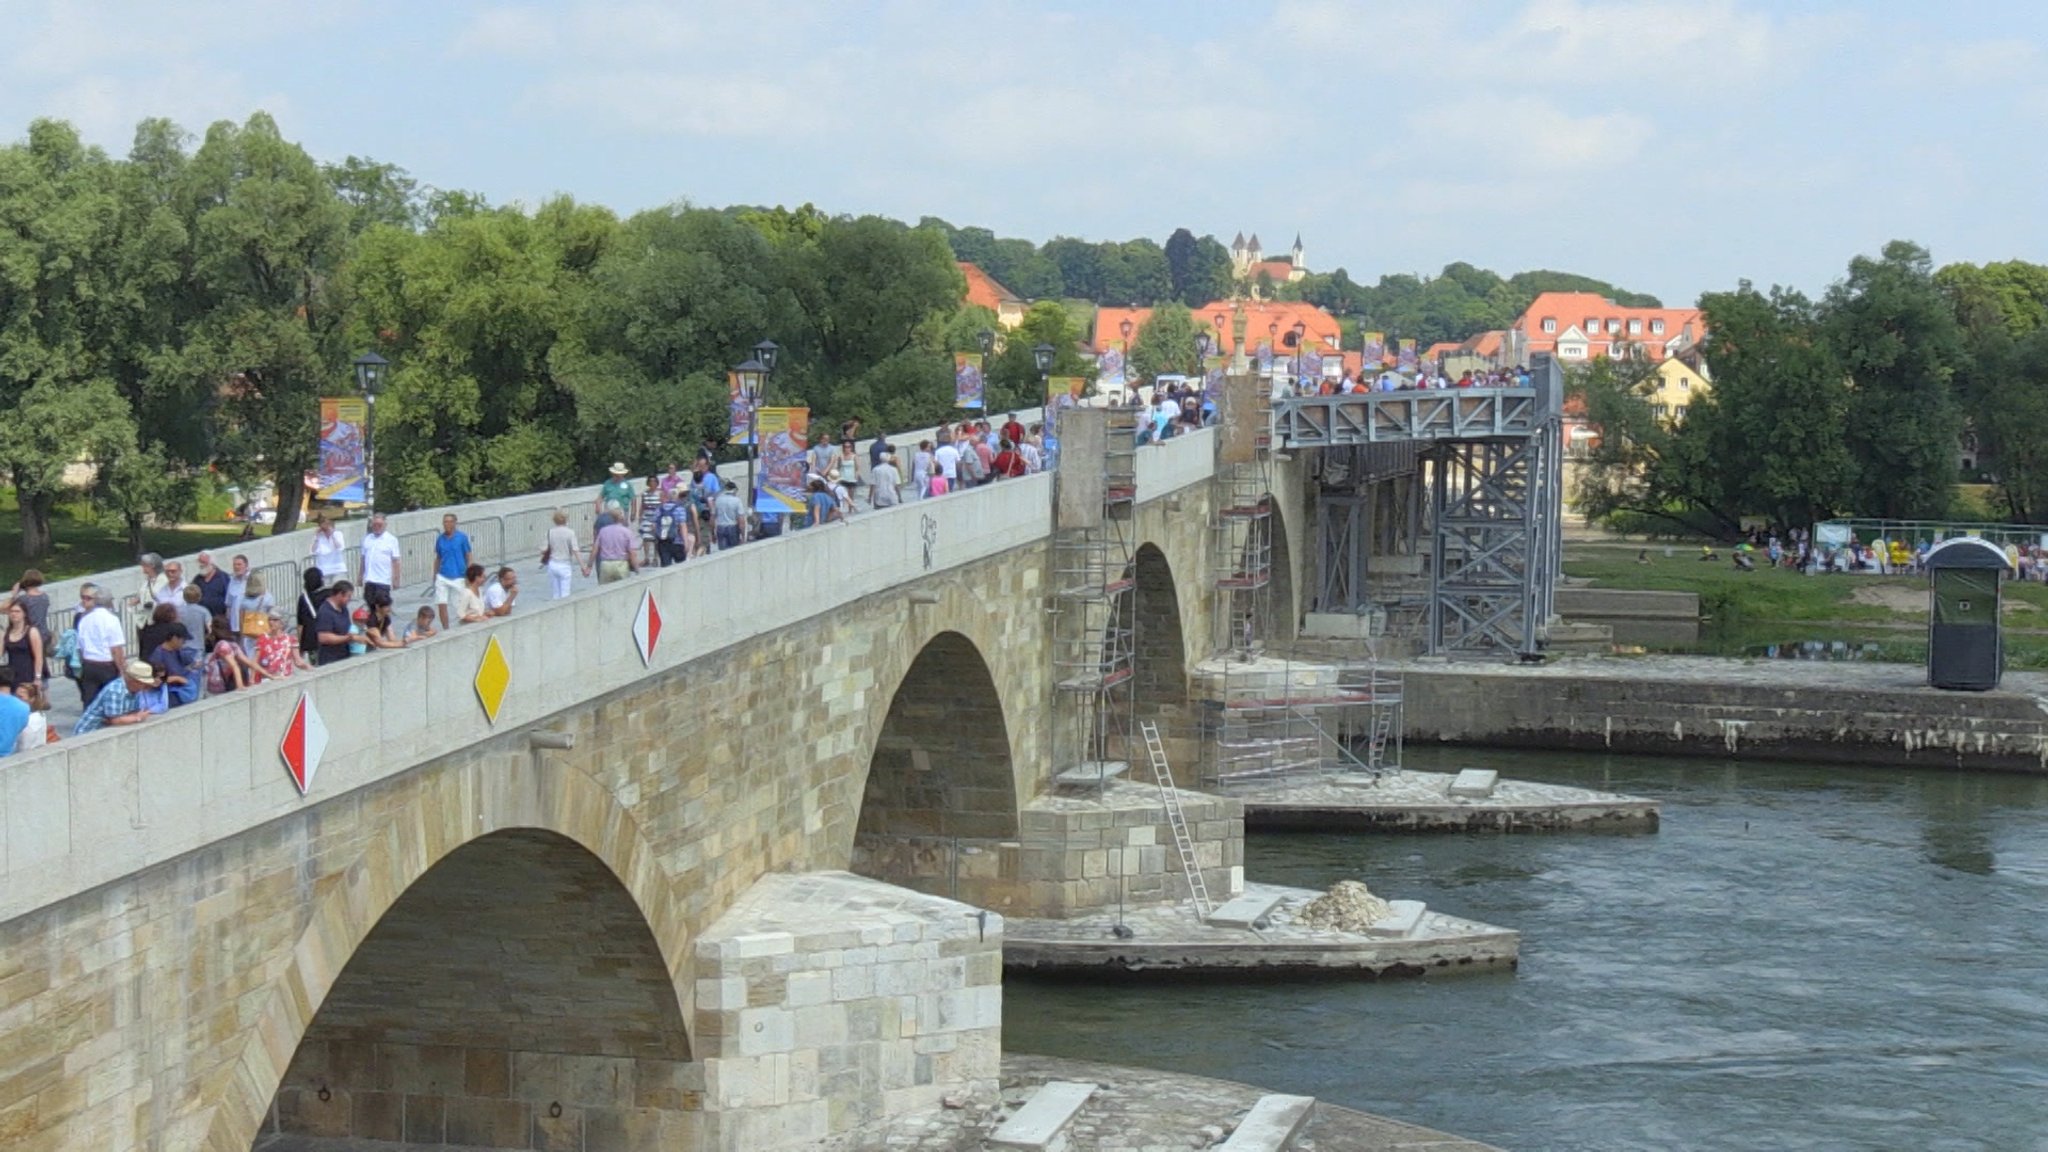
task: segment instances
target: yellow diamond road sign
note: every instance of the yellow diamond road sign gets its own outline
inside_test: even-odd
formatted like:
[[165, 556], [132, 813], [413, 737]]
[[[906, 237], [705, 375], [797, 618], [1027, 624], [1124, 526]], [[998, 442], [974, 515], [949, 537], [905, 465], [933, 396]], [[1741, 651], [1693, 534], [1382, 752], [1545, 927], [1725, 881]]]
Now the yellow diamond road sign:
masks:
[[494, 724], [509, 686], [511, 670], [497, 638], [493, 636], [488, 641], [475, 677], [474, 684], [479, 700], [489, 720]]

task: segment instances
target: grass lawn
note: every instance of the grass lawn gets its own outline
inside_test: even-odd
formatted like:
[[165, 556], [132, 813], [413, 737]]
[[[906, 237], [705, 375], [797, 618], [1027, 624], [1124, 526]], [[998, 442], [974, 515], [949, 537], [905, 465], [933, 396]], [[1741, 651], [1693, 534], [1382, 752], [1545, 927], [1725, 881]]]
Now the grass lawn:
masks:
[[[136, 556], [128, 549], [125, 531], [82, 518], [83, 508], [75, 505], [60, 505], [52, 519], [53, 553], [31, 562], [19, 558], [20, 526], [19, 507], [13, 489], [0, 489], [0, 523], [7, 528], [8, 543], [0, 552], [13, 562], [0, 568], [0, 585], [10, 584], [27, 567], [38, 567], [50, 581], [132, 566]], [[218, 549], [232, 545], [240, 535], [241, 525], [223, 522], [216, 525], [188, 525], [148, 529], [144, 536], [149, 549], [169, 557], [209, 548]]]
[[[1647, 546], [1636, 542], [1573, 541], [1566, 544], [1563, 568], [1567, 576], [1587, 579], [1597, 587], [1694, 592], [1700, 597], [1701, 641], [1687, 650], [1730, 655], [1753, 653], [1766, 646], [1812, 641], [1839, 642], [1870, 649], [1863, 657], [1919, 663], [1924, 660], [1928, 586], [1924, 577], [1853, 574], [1806, 576], [1783, 569], [1735, 570], [1726, 548], [1717, 548], [1717, 562], [1700, 562], [1697, 545], [1661, 545], [1647, 545], [1651, 563], [1637, 564], [1636, 555]], [[2014, 667], [2048, 668], [2048, 585], [2007, 582], [2003, 588], [2008, 663]]]

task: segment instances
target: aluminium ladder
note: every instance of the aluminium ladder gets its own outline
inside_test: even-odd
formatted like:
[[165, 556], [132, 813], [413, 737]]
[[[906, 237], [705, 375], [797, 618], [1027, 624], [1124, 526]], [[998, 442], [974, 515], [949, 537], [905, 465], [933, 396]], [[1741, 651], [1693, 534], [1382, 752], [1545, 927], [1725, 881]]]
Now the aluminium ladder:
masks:
[[1206, 920], [1213, 909], [1195, 854], [1194, 846], [1156, 724], [1148, 720], [1140, 724], [1154, 775], [1160, 789], [1163, 803], [1179, 857], [1200, 919]]

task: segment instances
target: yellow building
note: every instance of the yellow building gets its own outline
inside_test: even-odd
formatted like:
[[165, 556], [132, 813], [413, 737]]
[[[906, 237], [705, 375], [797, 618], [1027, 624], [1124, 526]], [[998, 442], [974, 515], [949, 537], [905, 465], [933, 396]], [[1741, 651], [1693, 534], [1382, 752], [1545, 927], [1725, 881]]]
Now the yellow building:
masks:
[[1689, 357], [1674, 356], [1663, 361], [1657, 368], [1657, 383], [1648, 398], [1657, 417], [1675, 423], [1683, 420], [1690, 405], [1699, 397], [1711, 390], [1711, 376], [1704, 361], [1695, 356]]

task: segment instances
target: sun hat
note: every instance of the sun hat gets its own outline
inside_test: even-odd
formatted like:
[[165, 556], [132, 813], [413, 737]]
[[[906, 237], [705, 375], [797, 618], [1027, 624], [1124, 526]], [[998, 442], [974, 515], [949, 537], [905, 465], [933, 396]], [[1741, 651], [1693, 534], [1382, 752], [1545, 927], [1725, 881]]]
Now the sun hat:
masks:
[[614, 462], [609, 469], [610, 474], [616, 476], [623, 476], [628, 474], [629, 470], [623, 462]]
[[126, 665], [124, 671], [127, 676], [138, 681], [149, 684], [155, 684], [155, 668], [148, 661], [132, 660]]

